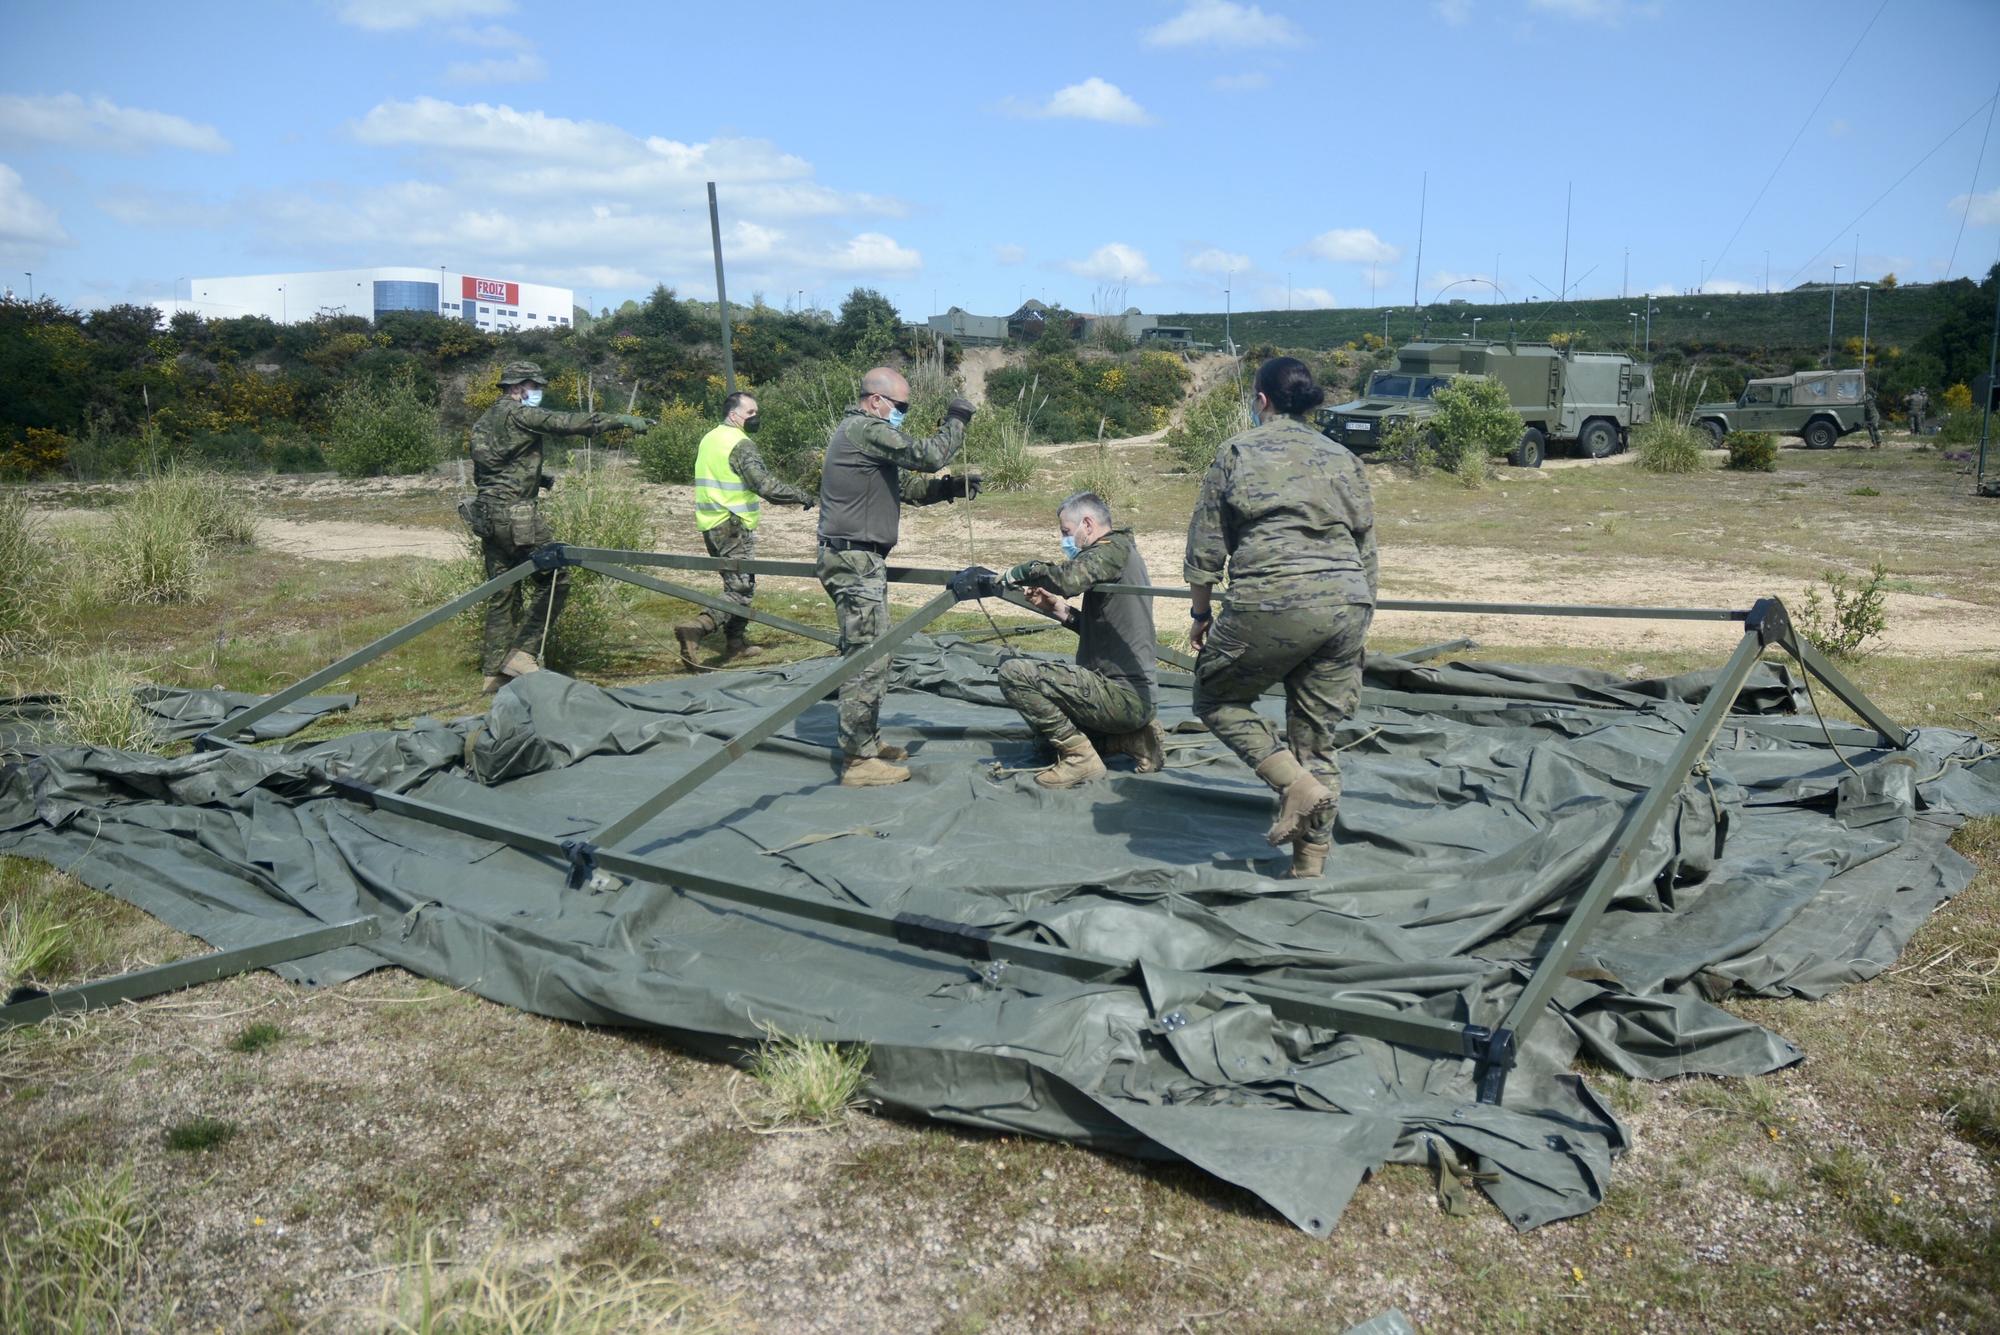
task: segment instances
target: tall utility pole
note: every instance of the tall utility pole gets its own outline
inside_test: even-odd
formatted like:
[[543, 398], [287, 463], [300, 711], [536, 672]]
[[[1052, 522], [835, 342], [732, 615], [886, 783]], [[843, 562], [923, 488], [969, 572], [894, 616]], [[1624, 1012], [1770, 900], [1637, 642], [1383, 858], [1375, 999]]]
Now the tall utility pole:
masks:
[[1872, 284], [1864, 284], [1859, 286], [1864, 294], [1864, 319], [1862, 339], [1862, 352], [1861, 363], [1865, 374], [1868, 364], [1868, 349], [1869, 311], [1872, 295]]
[[1645, 337], [1643, 355], [1650, 356], [1650, 325], [1655, 303], [1654, 297], [1648, 294], [1645, 312], [1645, 321], [1644, 325]]
[[1501, 252], [1496, 252], [1494, 265], [1493, 282], [1494, 292], [1489, 304], [1496, 304], [1500, 293], [1500, 264]]
[[1413, 294], [1412, 298], [1413, 310], [1417, 309], [1420, 303], [1418, 284], [1421, 271], [1425, 216], [1427, 201], [1427, 171], [1423, 174], [1420, 197], [1420, 212], [1419, 233], [1415, 269], [1413, 276]]
[[1621, 301], [1626, 300], [1629, 286], [1629, 245], [1624, 250], [1623, 270], [1621, 276]]
[[1226, 270], [1225, 279], [1225, 349], [1233, 355], [1234, 351], [1233, 337], [1231, 331], [1232, 298], [1233, 270]]
[[1835, 364], [1834, 357], [1834, 322], [1838, 288], [1838, 272], [1845, 266], [1835, 263], [1834, 268], [1833, 280], [1830, 287], [1828, 345], [1827, 351], [1828, 367], [1832, 368]]
[[1770, 252], [1767, 248], [1766, 254], [1766, 258], [1764, 284], [1764, 292], [1767, 296], [1770, 292]]
[[1573, 182], [1566, 185], [1565, 226], [1562, 267], [1562, 283], [1560, 300], [1568, 301], [1567, 262], [1570, 238], [1571, 202], [1573, 191]]
[[733, 366], [732, 329], [724, 279], [724, 269], [719, 226], [719, 215], [715, 183], [711, 180], [707, 185], [721, 332], [721, 342], [725, 373], [726, 393], [737, 392]]
[[24, 271], [26, 277], [28, 281], [29, 297], [29, 301], [31, 305], [34, 303], [34, 296], [33, 275], [32, 271]]
[[1377, 305], [1376, 287], [1377, 267], [1377, 261], [1371, 260], [1371, 289], [1370, 304], [1371, 308]]
[[1978, 494], [1991, 495], [1984, 480], [1993, 400], [1996, 383], [1996, 369], [2000, 369], [2000, 283], [1996, 283], [1996, 301], [1994, 330], [1989, 347], [1989, 369], [1986, 381], [1986, 394], [1982, 409], [1981, 433], [1975, 481]]

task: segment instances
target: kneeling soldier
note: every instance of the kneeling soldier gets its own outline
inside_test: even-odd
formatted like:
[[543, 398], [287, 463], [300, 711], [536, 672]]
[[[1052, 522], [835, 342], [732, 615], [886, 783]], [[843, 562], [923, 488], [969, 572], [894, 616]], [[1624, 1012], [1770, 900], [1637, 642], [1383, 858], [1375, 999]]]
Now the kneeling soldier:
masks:
[[1080, 492], [1063, 501], [1057, 515], [1065, 557], [1062, 563], [1031, 561], [1011, 568], [1002, 579], [1002, 587], [1019, 587], [1038, 608], [1078, 631], [1078, 646], [1074, 665], [1014, 656], [1003, 661], [997, 672], [1005, 700], [1059, 753], [1057, 763], [1035, 776], [1042, 787], [1065, 788], [1101, 777], [1107, 772], [1091, 735], [1100, 738], [1107, 754], [1133, 754], [1142, 773], [1158, 770], [1164, 762], [1163, 735], [1155, 715], [1157, 645], [1150, 597], [1097, 591], [1100, 584], [1150, 585], [1148, 573], [1130, 528], [1115, 528], [1109, 506], [1094, 492]]

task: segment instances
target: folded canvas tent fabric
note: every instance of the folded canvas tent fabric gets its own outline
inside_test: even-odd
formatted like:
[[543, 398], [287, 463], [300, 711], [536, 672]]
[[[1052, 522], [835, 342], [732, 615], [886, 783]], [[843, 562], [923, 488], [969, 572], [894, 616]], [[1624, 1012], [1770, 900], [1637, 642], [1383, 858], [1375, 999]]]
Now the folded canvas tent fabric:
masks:
[[603, 894], [568, 890], [558, 862], [338, 796], [336, 775], [564, 838], [587, 835], [792, 697], [825, 661], [607, 690], [546, 672], [513, 681], [482, 718], [172, 759], [59, 749], [8, 769], [0, 781], [0, 850], [43, 858], [222, 947], [361, 916], [382, 922], [376, 940], [283, 967], [288, 976], [325, 985], [389, 961], [504, 1003], [580, 1023], [660, 1026], [707, 1050], [739, 1050], [767, 1029], [870, 1045], [873, 1092], [887, 1102], [947, 1120], [1184, 1159], [1256, 1193], [1309, 1233], [1329, 1232], [1359, 1181], [1386, 1162], [1430, 1164], [1450, 1205], [1474, 1183], [1521, 1229], [1586, 1211], [1601, 1200], [1625, 1136], [1577, 1060], [1640, 1077], [1762, 1073], [1800, 1059], [1797, 1047], [1713, 1004], [1730, 995], [1819, 995], [1884, 969], [1927, 913], [1970, 880], [1971, 867], [1944, 842], [1963, 816], [2000, 812], [2000, 764], [1970, 736], [1926, 728], [1901, 752], [1870, 749], [1862, 730], [1795, 718], [1801, 692], [1782, 669], [1759, 667], [1713, 750], [1531, 1033], [1498, 1105], [1475, 1100], [1471, 1061], [1282, 1020], [1232, 987], [1264, 982], [1487, 1024], [1502, 1013], [1700, 704], [1706, 675], [1634, 683], [1590, 670], [1371, 660], [1362, 713], [1344, 729], [1346, 782], [1330, 873], [1317, 883], [1276, 880], [1287, 860], [1263, 842], [1269, 794], [1191, 722], [1185, 688], [1162, 689], [1169, 768], [1053, 793], [1031, 782], [1032, 738], [997, 693], [997, 648], [920, 637], [896, 660], [884, 734], [913, 751], [914, 781], [889, 790], [836, 786], [834, 706], [824, 703], [650, 824], [628, 847], [656, 863], [722, 880], [942, 919], [1139, 963], [1120, 978], [1089, 982], [951, 957], [647, 882]]

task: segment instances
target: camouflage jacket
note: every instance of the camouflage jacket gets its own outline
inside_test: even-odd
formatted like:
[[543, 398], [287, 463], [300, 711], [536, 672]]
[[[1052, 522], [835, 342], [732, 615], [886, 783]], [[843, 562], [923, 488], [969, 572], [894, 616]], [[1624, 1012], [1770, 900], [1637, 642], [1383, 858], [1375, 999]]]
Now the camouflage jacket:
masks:
[[778, 478], [767, 468], [754, 444], [746, 438], [732, 449], [729, 456], [729, 465], [748, 488], [766, 501], [803, 505], [813, 501], [814, 497], [809, 493]]
[[471, 449], [475, 484], [483, 504], [504, 506], [537, 499], [542, 468], [544, 435], [593, 435], [613, 430], [615, 414], [566, 412], [530, 406], [505, 395], [486, 410], [471, 429]]
[[1129, 683], [1149, 706], [1153, 704], [1158, 651], [1151, 597], [1098, 592], [1098, 584], [1150, 585], [1148, 573], [1130, 528], [1116, 528], [1065, 562], [1032, 561], [1021, 573], [1021, 583], [1071, 597], [1083, 596], [1072, 623], [1079, 637], [1076, 661], [1082, 667]]
[[1224, 441], [1204, 478], [1188, 530], [1183, 576], [1189, 584], [1216, 585], [1227, 576], [1226, 601], [1232, 606], [1270, 610], [1324, 604], [1371, 604], [1375, 601], [1378, 575], [1372, 498], [1362, 463], [1346, 449], [1296, 418], [1276, 418]]

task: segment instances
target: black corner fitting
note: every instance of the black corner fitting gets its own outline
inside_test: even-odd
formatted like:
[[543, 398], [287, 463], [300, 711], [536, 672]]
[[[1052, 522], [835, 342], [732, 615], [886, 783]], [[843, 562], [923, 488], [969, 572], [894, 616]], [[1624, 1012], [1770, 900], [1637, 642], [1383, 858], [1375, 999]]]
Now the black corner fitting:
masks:
[[1745, 617], [1745, 630], [1758, 636], [1760, 646], [1778, 645], [1788, 647], [1794, 642], [1794, 632], [1787, 608], [1780, 599], [1772, 597], [1758, 599]]
[[538, 571], [546, 571], [558, 569], [578, 563], [569, 556], [565, 545], [559, 542], [553, 542], [536, 549], [531, 553], [530, 558]]
[[565, 885], [572, 890], [582, 889], [597, 873], [597, 846], [585, 839], [563, 841], [560, 846], [569, 866]]

